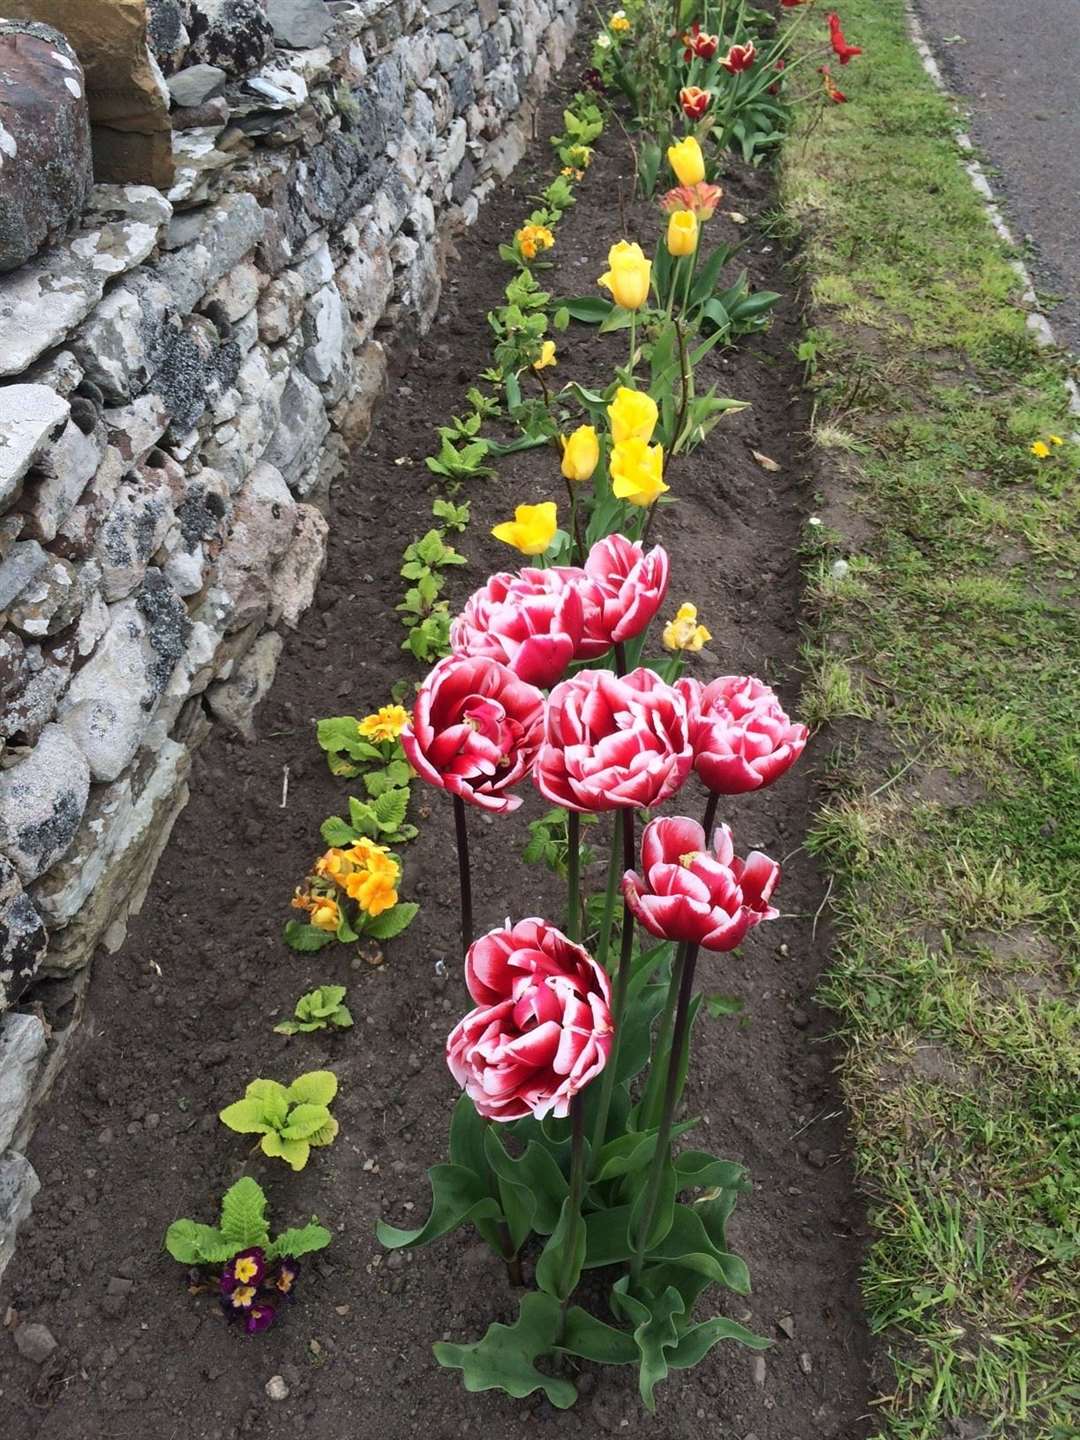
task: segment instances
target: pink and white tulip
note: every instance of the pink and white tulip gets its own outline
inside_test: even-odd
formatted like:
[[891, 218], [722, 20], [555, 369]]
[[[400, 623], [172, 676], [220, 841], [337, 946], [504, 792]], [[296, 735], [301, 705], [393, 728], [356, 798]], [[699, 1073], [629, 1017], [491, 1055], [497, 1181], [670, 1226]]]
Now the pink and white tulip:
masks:
[[565, 583], [557, 569], [542, 570], [529, 567], [518, 573], [498, 572], [470, 597], [460, 615], [451, 623], [450, 642], [455, 655], [482, 656], [501, 661], [523, 680], [545, 688], [559, 680], [577, 652], [583, 635], [584, 608], [579, 586]]
[[662, 546], [656, 546], [646, 554], [641, 544], [616, 533], [599, 541], [592, 546], [584, 567], [584, 632], [577, 659], [595, 659], [612, 645], [630, 640], [646, 629], [664, 601], [669, 583], [669, 558]]
[[679, 680], [676, 685], [686, 704], [695, 768], [706, 787], [715, 794], [731, 795], [744, 793], [772, 783], [796, 761], [804, 749], [808, 734], [807, 726], [790, 721], [773, 690], [752, 676], [723, 676], [706, 685], [690, 677]]

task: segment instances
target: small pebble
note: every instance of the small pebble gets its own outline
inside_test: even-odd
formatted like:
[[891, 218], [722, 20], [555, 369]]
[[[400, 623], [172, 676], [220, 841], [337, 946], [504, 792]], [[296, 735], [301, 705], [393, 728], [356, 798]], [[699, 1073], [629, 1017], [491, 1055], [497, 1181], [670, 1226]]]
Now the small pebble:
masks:
[[799, 1366], [803, 1373], [807, 1375], [811, 1374], [813, 1367], [812, 1358], [809, 1352], [801, 1352], [799, 1356]]
[[14, 1342], [21, 1355], [32, 1363], [42, 1365], [57, 1348], [58, 1343], [47, 1328], [41, 1323], [22, 1323], [14, 1331]]
[[766, 1362], [763, 1355], [759, 1354], [752, 1357], [751, 1367], [753, 1383], [758, 1388], [764, 1388], [766, 1380]]
[[794, 1339], [795, 1329], [793, 1317], [789, 1314], [781, 1317], [776, 1322], [778, 1330], [789, 1339]]
[[274, 1375], [266, 1382], [265, 1392], [270, 1400], [277, 1402], [283, 1401], [288, 1398], [290, 1391], [282, 1375]]

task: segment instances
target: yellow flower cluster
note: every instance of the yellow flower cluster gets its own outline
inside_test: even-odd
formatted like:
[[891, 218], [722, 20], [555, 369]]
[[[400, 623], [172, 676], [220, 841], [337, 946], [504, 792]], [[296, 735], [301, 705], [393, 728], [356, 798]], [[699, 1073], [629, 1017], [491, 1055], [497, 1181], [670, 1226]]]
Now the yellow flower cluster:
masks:
[[[320, 880], [333, 883], [372, 918], [392, 908], [398, 901], [397, 883], [400, 877], [400, 867], [388, 849], [367, 838], [361, 838], [347, 849], [334, 847], [326, 851], [315, 863], [314, 874]], [[336, 931], [342, 919], [340, 905], [332, 894], [298, 891], [292, 902], [293, 907], [308, 912], [311, 925], [327, 931]]]
[[1064, 443], [1062, 437], [1053, 434], [1048, 436], [1049, 444], [1040, 439], [1032, 443], [1029, 451], [1039, 459], [1048, 458], [1052, 452], [1051, 446], [1060, 446]]
[[697, 653], [712, 639], [711, 634], [704, 625], [698, 623], [696, 605], [685, 603], [679, 607], [674, 618], [665, 625], [662, 637], [664, 646], [669, 650]]
[[524, 226], [516, 232], [515, 238], [522, 256], [528, 260], [534, 259], [539, 252], [551, 249], [555, 243], [555, 238], [553, 233], [548, 227], [531, 223]]
[[375, 743], [391, 742], [397, 739], [409, 721], [409, 712], [401, 705], [391, 704], [382, 706], [379, 710], [359, 721], [357, 726], [360, 736]]
[[648, 508], [669, 488], [663, 479], [664, 455], [662, 446], [649, 444], [658, 420], [658, 409], [654, 400], [647, 394], [625, 387], [619, 387], [611, 404], [607, 407], [613, 442], [610, 465], [613, 495], [634, 505]]
[[631, 28], [631, 22], [622, 9], [613, 12], [609, 20], [609, 25], [611, 30], [616, 33], [623, 33], [628, 32]]

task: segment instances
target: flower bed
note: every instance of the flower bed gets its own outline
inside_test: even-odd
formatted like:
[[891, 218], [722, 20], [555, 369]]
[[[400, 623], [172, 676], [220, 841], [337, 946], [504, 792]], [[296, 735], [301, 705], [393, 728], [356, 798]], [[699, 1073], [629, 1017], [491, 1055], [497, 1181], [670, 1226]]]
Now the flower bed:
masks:
[[[66, 1083], [86, 1134], [44, 1137], [78, 1186], [68, 1209], [45, 1212], [16, 1264], [13, 1295], [21, 1308], [69, 1301], [70, 1349], [92, 1380], [62, 1385], [66, 1369], [40, 1380], [56, 1426], [79, 1424], [80, 1405], [119, 1410], [151, 1363], [156, 1388], [138, 1423], [170, 1404], [229, 1434], [273, 1373], [314, 1433], [340, 1434], [342, 1419], [394, 1435], [427, 1432], [435, 1412], [450, 1435], [480, 1412], [505, 1435], [523, 1434], [538, 1416], [501, 1398], [468, 1399], [435, 1369], [426, 1341], [475, 1338], [491, 1320], [513, 1321], [519, 1298], [485, 1248], [457, 1235], [417, 1261], [378, 1250], [371, 1233], [379, 1216], [408, 1228], [423, 1220], [422, 1167], [439, 1154], [455, 1093], [442, 1056], [445, 1034], [470, 1003], [460, 979], [453, 863], [445, 797], [412, 789], [419, 834], [405, 856], [401, 891], [422, 906], [410, 929], [385, 955], [338, 948], [297, 956], [277, 944], [277, 915], [324, 815], [341, 810], [343, 790], [312, 750], [309, 721], [344, 709], [376, 710], [401, 674], [400, 626], [392, 613], [402, 550], [429, 526], [428, 421], [450, 416], [487, 354], [481, 314], [496, 303], [507, 276], [492, 251], [522, 215], [521, 197], [505, 196], [482, 216], [425, 353], [399, 355], [384, 421], [357, 467], [363, 485], [342, 499], [320, 617], [287, 656], [255, 750], [216, 744], [204, 754], [201, 791], [177, 833], [174, 870], [159, 883], [129, 947], [95, 983], [105, 1039]], [[814, 871], [799, 851], [809, 780], [796, 769], [777, 788], [723, 802], [736, 833], [785, 860], [783, 937], [753, 935], [738, 956], [711, 956], [688, 1099], [717, 1153], [748, 1166], [755, 1185], [731, 1221], [731, 1241], [748, 1259], [756, 1291], [723, 1300], [727, 1320], [780, 1342], [763, 1364], [726, 1347], [666, 1385], [664, 1414], [673, 1434], [699, 1428], [703, 1416], [769, 1436], [796, 1411], [824, 1429], [854, 1422], [864, 1407], [863, 1375], [849, 1355], [857, 1224], [815, 1014], [804, 1006], [817, 967], [815, 921], [822, 900]], [[741, 351], [702, 357], [699, 385], [754, 402], [705, 447], [679, 459], [676, 507], [659, 512], [651, 534], [671, 555], [670, 619], [685, 596], [718, 640], [690, 663], [692, 676], [762, 672], [789, 694], [795, 657], [800, 484], [790, 314]], [[303, 1301], [250, 1349], [226, 1352], [218, 1311], [171, 1288], [168, 1262], [150, 1259], [162, 1222], [179, 1212], [206, 1218], [244, 1153], [222, 1154], [215, 1112], [240, 1095], [254, 1072], [289, 1077], [318, 1067], [338, 1073], [337, 1138], [294, 1179], [254, 1160], [281, 1224], [317, 1213], [334, 1236], [331, 1248], [305, 1266]], [[626, 148], [608, 134], [557, 234], [551, 288], [570, 296], [588, 287], [620, 231], [653, 253], [659, 223], [655, 206], [631, 200]], [[527, 915], [564, 916], [563, 886], [518, 859], [527, 832], [515, 817], [470, 815], [477, 933]], [[452, 571], [445, 582], [455, 610], [502, 558], [483, 531], [522, 501], [548, 502], [552, 457], [521, 450], [469, 495], [485, 521], [456, 542], [471, 562], [471, 579]], [[115, 1206], [121, 1197], [147, 1236], [138, 1246], [119, 1228], [98, 1231], [80, 1294], [65, 1264], [53, 1280], [42, 1257], [85, 1206]], [[346, 981], [353, 1028], [274, 1041], [270, 1021], [292, 1014], [297, 996], [330, 979]], [[558, 343], [560, 372], [587, 386], [625, 360], [627, 336], [572, 328]], [[637, 1415], [633, 1384], [585, 1363], [572, 1371], [600, 1430]], [[93, 1334], [97, 1296], [130, 1269], [139, 1284], [113, 1318], [134, 1349], [101, 1343]], [[159, 1023], [117, 1033], [127, 985], [153, 988]], [[94, 1143], [124, 1147], [126, 1184], [92, 1163]], [[766, 199], [762, 180], [748, 172], [727, 177], [742, 209]], [[756, 238], [750, 258], [757, 280], [776, 263], [768, 243]], [[178, 1326], [192, 1343], [181, 1364], [167, 1356], [168, 1335]], [[541, 764], [557, 794], [572, 781], [552, 754]], [[257, 1422], [272, 1435], [291, 1422], [271, 1407]], [[739, 223], [718, 215], [712, 222], [724, 242], [739, 238]], [[603, 889], [604, 858], [582, 878], [589, 894]], [[201, 987], [195, 1007], [185, 969], [199, 955]], [[193, 1365], [216, 1383], [192, 1400]], [[605, 199], [623, 187], [624, 228]], [[690, 814], [705, 810], [705, 792], [686, 789]], [[535, 819], [548, 807], [530, 796], [520, 818]], [[590, 1280], [582, 1299], [598, 1310], [604, 1295]], [[602, 821], [591, 843], [602, 857], [609, 833]], [[122, 1127], [104, 1120], [108, 1105], [124, 1108]], [[585, 1054], [584, 1070], [596, 1071], [601, 1044]], [[663, 692], [677, 733], [681, 706]], [[170, 1076], [160, 1101], [149, 1085]]]

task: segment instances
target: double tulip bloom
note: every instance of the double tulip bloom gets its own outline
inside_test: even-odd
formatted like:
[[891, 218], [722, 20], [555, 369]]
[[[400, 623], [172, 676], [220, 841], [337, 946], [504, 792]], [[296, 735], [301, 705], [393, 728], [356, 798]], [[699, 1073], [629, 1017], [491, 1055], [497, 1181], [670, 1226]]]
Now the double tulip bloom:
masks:
[[507, 1123], [524, 1117], [567, 1116], [572, 1098], [602, 1071], [610, 1055], [613, 1034], [608, 977], [585, 950], [543, 920], [532, 918], [498, 928], [474, 942], [466, 954], [465, 982], [476, 1007], [453, 1030], [447, 1040], [447, 1063], [456, 1080], [469, 1095], [481, 1116]]
[[406, 756], [421, 779], [477, 807], [494, 812], [509, 812], [521, 804], [520, 798], [507, 793], [530, 772], [542, 734], [544, 696], [496, 660], [480, 656], [470, 658], [453, 655], [438, 662], [421, 687], [410, 724], [401, 734], [401, 743]]
[[599, 277], [598, 284], [609, 291], [617, 305], [626, 310], [639, 310], [648, 298], [651, 276], [651, 264], [637, 243], [620, 241], [610, 248], [608, 258], [608, 270]]
[[745, 793], [770, 784], [794, 764], [805, 747], [808, 734], [807, 726], [791, 722], [772, 689], [753, 677], [723, 676], [706, 685], [692, 678], [683, 678], [675, 684], [688, 709], [690, 740], [694, 755], [694, 767], [707, 788], [715, 794], [731, 795]]
[[685, 703], [677, 691], [651, 670], [640, 668], [621, 678], [608, 671], [583, 670], [551, 691], [545, 715], [544, 736], [533, 770], [533, 781], [546, 799], [569, 810], [591, 812], [654, 806], [674, 794], [685, 781], [693, 764]]
[[752, 852], [744, 861], [735, 856], [729, 827], [719, 826], [710, 851], [703, 828], [694, 820], [678, 817], [653, 820], [644, 830], [641, 854], [643, 876], [629, 870], [623, 878], [623, 893], [634, 916], [649, 933], [664, 940], [694, 944], [713, 952], [734, 950], [752, 927], [779, 914], [768, 902], [780, 878], [780, 866], [760, 852]]
[[701, 181], [695, 184], [682, 184], [667, 191], [661, 199], [660, 208], [670, 215], [678, 211], [690, 211], [698, 222], [703, 222], [712, 218], [723, 194], [722, 187]]

